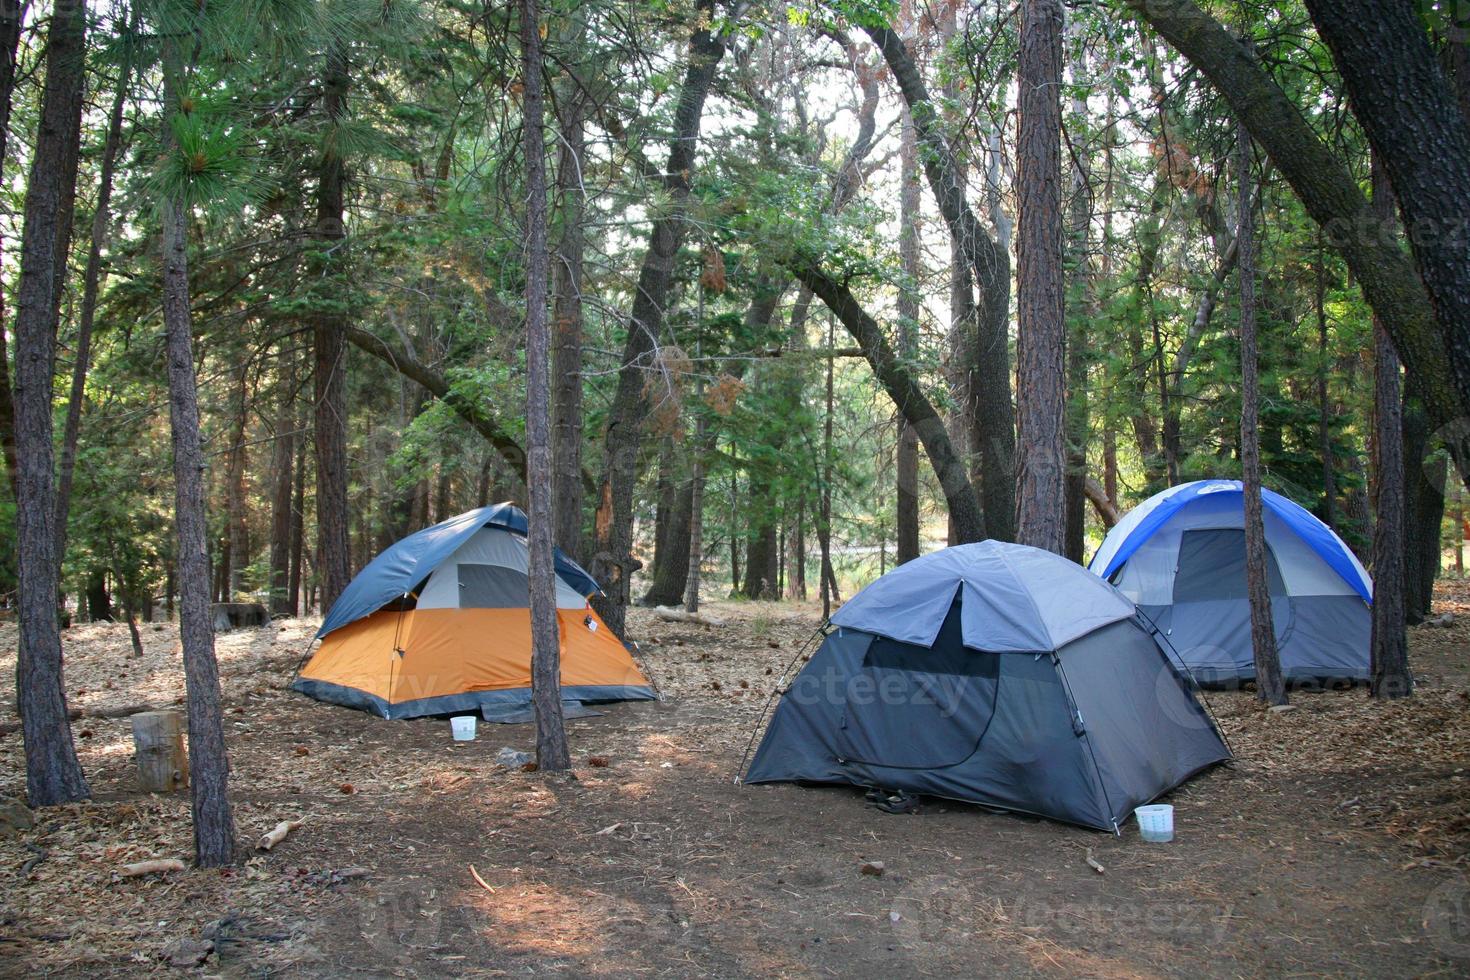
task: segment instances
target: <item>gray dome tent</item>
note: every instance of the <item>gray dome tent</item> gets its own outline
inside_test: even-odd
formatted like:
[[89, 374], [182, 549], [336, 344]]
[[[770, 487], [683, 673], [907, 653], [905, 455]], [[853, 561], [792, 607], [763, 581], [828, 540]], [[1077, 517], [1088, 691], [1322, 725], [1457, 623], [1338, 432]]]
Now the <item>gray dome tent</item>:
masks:
[[744, 780], [747, 784], [789, 781], [855, 784], [963, 800], [1115, 832], [1136, 808], [1231, 755], [1210, 719], [1129, 601], [1105, 582], [1062, 557], [1029, 547], [990, 541], [944, 549], [902, 565], [862, 590], [830, 619], [835, 628], [784, 692]]

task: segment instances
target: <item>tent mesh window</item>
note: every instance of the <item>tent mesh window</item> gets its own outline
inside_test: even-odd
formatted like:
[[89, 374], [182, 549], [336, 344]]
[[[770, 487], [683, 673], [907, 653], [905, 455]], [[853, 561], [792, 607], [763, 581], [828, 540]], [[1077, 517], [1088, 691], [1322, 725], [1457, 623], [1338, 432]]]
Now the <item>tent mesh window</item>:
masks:
[[[1182, 533], [1172, 600], [1177, 603], [1226, 599], [1247, 600], [1245, 535], [1243, 529], [1233, 528], [1187, 530]], [[1274, 596], [1285, 596], [1286, 590], [1274, 553], [1268, 544], [1268, 592]]]
[[499, 565], [462, 563], [457, 565], [459, 593], [459, 608], [499, 609], [517, 609], [526, 608], [528, 601], [528, 578], [525, 572]]

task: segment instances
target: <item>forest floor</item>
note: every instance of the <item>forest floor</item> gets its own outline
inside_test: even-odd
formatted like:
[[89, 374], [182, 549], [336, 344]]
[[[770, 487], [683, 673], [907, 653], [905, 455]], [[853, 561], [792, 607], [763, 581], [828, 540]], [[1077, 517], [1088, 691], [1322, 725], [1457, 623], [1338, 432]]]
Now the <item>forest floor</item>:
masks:
[[[66, 631], [68, 700], [84, 714], [73, 726], [94, 800], [34, 813], [34, 827], [8, 833], [0, 818], [0, 974], [118, 975], [195, 968], [214, 975], [425, 975], [871, 976], [1030, 975], [1058, 976], [1465, 975], [1470, 965], [1470, 586], [1454, 581], [1440, 588], [1435, 612], [1455, 611], [1454, 625], [1415, 627], [1410, 644], [1421, 687], [1412, 700], [1373, 704], [1362, 690], [1297, 696], [1297, 711], [1268, 715], [1246, 693], [1209, 696], [1239, 759], [1173, 792], [1177, 837], [1171, 845], [1144, 844], [1130, 821], [1121, 837], [930, 800], [917, 815], [891, 816], [866, 807], [859, 789], [733, 785], [732, 778], [769, 690], [820, 618], [814, 605], [712, 603], [725, 628], [669, 623], [635, 611], [630, 630], [668, 700], [617, 705], [570, 726], [573, 775], [512, 772], [494, 762], [501, 746], [532, 750], [532, 727], [482, 725], [476, 742], [454, 743], [444, 720], [390, 721], [308, 700], [285, 689], [315, 624], [291, 620], [218, 638], [237, 820], [244, 846], [285, 818], [305, 822], [270, 853], [251, 851], [235, 868], [120, 879], [118, 866], [142, 858], [190, 857], [188, 796], [143, 796], [133, 789], [129, 721], [95, 716], [100, 710], [183, 702], [177, 636], [172, 626], [145, 625], [146, 656], [133, 660], [124, 626], [84, 625]], [[21, 736], [0, 735], [0, 795], [24, 796]], [[15, 625], [0, 623], [0, 677], [14, 671]], [[0, 720], [14, 718], [12, 686], [0, 683]], [[883, 861], [882, 876], [860, 873], [864, 861]]]

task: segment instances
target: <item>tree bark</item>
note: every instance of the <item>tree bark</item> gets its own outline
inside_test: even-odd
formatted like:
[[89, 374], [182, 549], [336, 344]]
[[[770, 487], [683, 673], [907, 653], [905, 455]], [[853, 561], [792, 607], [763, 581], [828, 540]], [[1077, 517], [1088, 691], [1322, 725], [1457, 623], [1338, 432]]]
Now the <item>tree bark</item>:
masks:
[[1365, 0], [1308, 0], [1306, 5], [1322, 39], [1331, 50], [1355, 114], [1385, 172], [1407, 227], [1410, 249], [1444, 337], [1462, 404], [1470, 407], [1470, 261], [1470, 197], [1463, 192], [1470, 184], [1470, 125], [1460, 111], [1457, 96], [1433, 50], [1420, 13], [1409, 3], [1382, 4]]
[[[228, 793], [229, 764], [225, 743], [209, 593], [210, 569], [206, 546], [207, 528], [204, 477], [206, 463], [200, 440], [200, 422], [193, 350], [185, 212], [179, 200], [167, 199], [162, 204], [162, 282], [173, 457], [178, 584], [180, 597], [180, 635], [185, 671], [195, 851], [198, 864], [208, 867], [229, 865], [233, 858], [235, 834]], [[169, 132], [168, 119], [182, 111], [178, 89], [184, 70], [176, 39], [164, 40], [164, 133]], [[165, 152], [180, 152], [171, 142], [165, 144]]]
[[[1329, 329], [1325, 303], [1326, 283], [1325, 263], [1321, 238], [1319, 231], [1315, 260], [1315, 274], [1314, 307], [1318, 330], [1318, 353], [1317, 384], [1319, 449], [1322, 459], [1323, 497], [1323, 521], [1330, 528], [1337, 528], [1336, 507], [1337, 488], [1332, 433], [1332, 415], [1329, 394]], [[1375, 351], [1379, 329], [1375, 326]]]
[[[72, 379], [65, 418], [59, 465], [56, 526], [57, 530], [57, 563], [65, 560], [69, 511], [86, 378], [89, 369], [91, 341], [100, 286], [102, 248], [107, 238], [110, 225], [110, 201], [113, 189], [116, 161], [120, 149], [123, 117], [132, 76], [132, 66], [130, 58], [122, 67], [109, 114], [100, 167], [97, 196], [93, 211], [88, 253], [84, 274]], [[135, 7], [129, 32], [136, 33], [138, 13]]]
[[[583, 228], [586, 194], [582, 183], [587, 99], [580, 81], [568, 73], [559, 84], [556, 105], [560, 135], [556, 173], [557, 203], [560, 215], [560, 239], [552, 264], [553, 300], [552, 379], [553, 485], [556, 504], [556, 542], [563, 552], [579, 561], [584, 556], [582, 457], [583, 419], [581, 362], [583, 325], [582, 295], [584, 272], [585, 237]], [[580, 43], [585, 30], [581, 13], [571, 15], [573, 43]]]
[[[920, 312], [919, 282], [922, 275], [918, 224], [920, 208], [917, 137], [912, 112], [906, 112], [901, 119], [900, 150], [899, 238], [898, 243], [901, 278], [897, 303], [899, 356], [910, 361], [917, 352], [918, 319]], [[895, 475], [896, 564], [901, 564], [919, 557], [919, 509], [918, 440], [912, 427], [900, 415], [898, 422]]]
[[20, 628], [17, 670], [17, 694], [25, 749], [27, 797], [33, 808], [88, 798], [90, 792], [76, 755], [66, 709], [61, 643], [57, 620], [59, 565], [57, 547], [53, 431], [53, 384], [61, 257], [70, 245], [70, 230], [63, 214], [68, 183], [75, 184], [75, 155], [67, 147], [79, 137], [85, 68], [85, 8], [66, 3], [53, 12], [49, 30], [40, 118], [25, 199], [16, 318], [15, 416], [18, 588]]
[[[1080, 311], [1066, 322], [1066, 459], [1064, 505], [1063, 555], [1079, 564], [1084, 564], [1087, 496], [1087, 449], [1089, 430], [1088, 382], [1089, 366], [1089, 323], [1097, 314], [1090, 271], [1089, 242], [1092, 212], [1089, 168], [1079, 152], [1072, 155], [1068, 268], [1072, 272], [1068, 291]], [[1079, 54], [1072, 64], [1073, 94], [1069, 113], [1078, 132], [1071, 134], [1070, 143], [1080, 143], [1087, 117], [1086, 101], [1081, 93], [1088, 82], [1084, 54]], [[1103, 125], [1110, 128], [1113, 122], [1106, 118]]]
[[691, 562], [691, 533], [693, 485], [680, 471], [671, 440], [660, 463], [662, 484], [667, 479], [667, 495], [662, 493], [656, 527], [656, 542], [652, 581], [650, 587], [641, 600], [644, 605], [678, 605], [684, 598]]
[[1267, 577], [1267, 553], [1264, 533], [1259, 440], [1259, 411], [1253, 214], [1250, 171], [1251, 143], [1247, 128], [1240, 124], [1236, 157], [1238, 188], [1238, 241], [1240, 285], [1240, 332], [1242, 391], [1241, 454], [1246, 552], [1246, 570], [1257, 697], [1270, 705], [1285, 704], [1287, 699], [1280, 668]]
[[[1212, 82], [1265, 151], [1348, 266], [1371, 308], [1379, 315], [1407, 371], [1410, 384], [1422, 396], [1435, 427], [1448, 425], [1465, 417], [1465, 391], [1470, 385], [1470, 348], [1453, 357], [1445, 337], [1463, 329], [1453, 322], [1438, 321], [1412, 259], [1402, 252], [1395, 236], [1382, 234], [1363, 193], [1345, 163], [1315, 133], [1289, 95], [1268, 74], [1249, 49], [1191, 0], [1160, 3], [1143, 0], [1127, 0], [1127, 4]], [[1462, 446], [1455, 459], [1470, 459]], [[1385, 55], [1373, 55], [1381, 67]]]
[[1017, 238], [1018, 348], [1017, 407], [1019, 459], [1018, 472], [1017, 541], [1059, 554], [1063, 551], [1065, 388], [1063, 344], [1065, 334], [1060, 191], [1060, 106], [1062, 9], [1060, 0], [1022, 0], [1020, 25], [1018, 170], [1019, 196]]
[[226, 476], [227, 484], [226, 492], [227, 506], [226, 520], [228, 540], [225, 579], [225, 593], [221, 601], [232, 602], [244, 589], [243, 572], [250, 563], [245, 475], [248, 463], [246, 441], [250, 397], [248, 380], [249, 374], [248, 361], [240, 364], [235, 407], [235, 423], [232, 429]]
[[[829, 358], [826, 363], [825, 392], [821, 473], [822, 484], [817, 527], [820, 553], [820, 569], [819, 574], [824, 623], [830, 616], [833, 601], [840, 601], [836, 595], [835, 576], [832, 568], [831, 551], [834, 396], [834, 361]], [[827, 347], [832, 348], [834, 339], [834, 315], [828, 311]]]
[[981, 463], [982, 494], [984, 505], [983, 532], [998, 540], [1013, 540], [1015, 533], [1017, 471], [1015, 417], [1011, 402], [1008, 331], [1010, 284], [1010, 261], [1005, 249], [983, 229], [966, 202], [951, 148], [942, 131], [940, 120], [919, 71], [901, 38], [888, 27], [872, 26], [864, 28], [884, 56], [904, 98], [918, 138], [920, 159], [940, 212], [974, 272], [981, 298], [976, 353], [977, 414], [982, 419], [977, 425]]
[[652, 405], [645, 383], [649, 361], [658, 346], [677, 253], [685, 232], [685, 220], [705, 100], [726, 46], [713, 30], [714, 0], [696, 0], [697, 23], [690, 36], [684, 78], [674, 116], [673, 138], [663, 183], [668, 197], [653, 223], [632, 306], [615, 397], [607, 417], [602, 480], [598, 489], [595, 525], [596, 546], [589, 569], [607, 593], [597, 604], [606, 624], [618, 637], [623, 635], [633, 573], [640, 565], [632, 555], [633, 503], [643, 425]]
[[547, 198], [544, 135], [544, 102], [538, 0], [522, 0], [520, 34], [522, 54], [523, 129], [527, 192], [526, 323], [526, 414], [528, 461], [528, 569], [532, 639], [532, 681], [538, 766], [544, 770], [566, 770], [571, 765], [560, 694], [560, 642], [557, 616], [553, 537], [555, 531], [549, 371], [551, 332], [548, 320]]
[[297, 417], [298, 433], [295, 438], [294, 486], [292, 492], [290, 520], [290, 568], [287, 585], [288, 613], [294, 617], [302, 614], [302, 596], [303, 566], [305, 555], [305, 491], [308, 456], [306, 439], [303, 432], [308, 422], [308, 412], [304, 409]]
[[[0, 5], [0, 177], [3, 172], [17, 63], [18, 45], [27, 3], [13, 2]], [[0, 295], [0, 451], [6, 468], [7, 482], [13, 499], [18, 491], [18, 471], [15, 443], [15, 406], [4, 326], [3, 295]]]
[[269, 548], [269, 603], [272, 616], [292, 615], [292, 602], [289, 595], [294, 477], [297, 438], [296, 427], [296, 383], [293, 353], [284, 350], [280, 356], [284, 359], [279, 384], [271, 459], [271, 525]]
[[[317, 543], [316, 573], [320, 584], [320, 605], [327, 612], [351, 579], [348, 493], [345, 319], [337, 313], [324, 310], [312, 314], [314, 364]], [[341, 262], [340, 252], [345, 246], [344, 202], [346, 167], [334, 134], [345, 123], [349, 82], [347, 57], [340, 42], [332, 42], [327, 52], [322, 83], [323, 108], [328, 135], [323, 141], [318, 171], [316, 228], [313, 236], [322, 256], [316, 260], [322, 276], [328, 278]]]
[[962, 544], [985, 539], [986, 524], [978, 496], [970, 482], [963, 459], [955, 453], [942, 419], [890, 345], [879, 326], [863, 309], [846, 285], [833, 278], [809, 260], [794, 256], [790, 261], [793, 274], [827, 305], [861, 346], [874, 373], [920, 440], [942, 487], [957, 534]]
[[[1398, 359], [1390, 339], [1376, 316], [1374, 320], [1374, 385], [1373, 428], [1376, 463], [1372, 570], [1373, 592], [1370, 656], [1371, 673], [1370, 692], [1373, 697], [1387, 699], [1407, 696], [1412, 693], [1412, 677], [1408, 662], [1405, 608], [1405, 481], [1402, 407]], [[1392, 193], [1382, 166], [1375, 156], [1373, 163], [1373, 199], [1376, 215], [1387, 224], [1395, 221]]]
[[1445, 469], [1443, 457], [1431, 457], [1431, 433], [1425, 411], [1415, 398], [1405, 398], [1402, 429], [1406, 488], [1405, 549], [1404, 565], [1406, 621], [1411, 624], [1420, 623], [1430, 615], [1434, 582], [1439, 572]]

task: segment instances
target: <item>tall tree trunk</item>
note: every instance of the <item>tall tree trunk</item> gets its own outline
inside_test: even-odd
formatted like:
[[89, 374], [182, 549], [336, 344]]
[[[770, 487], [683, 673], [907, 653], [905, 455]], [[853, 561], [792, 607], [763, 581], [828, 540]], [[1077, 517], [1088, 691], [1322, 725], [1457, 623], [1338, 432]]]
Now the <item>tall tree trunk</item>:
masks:
[[[557, 206], [560, 213], [560, 238], [552, 263], [553, 300], [552, 379], [553, 485], [556, 502], [556, 543], [565, 553], [580, 561], [584, 557], [582, 457], [583, 421], [581, 360], [582, 356], [583, 313], [582, 298], [585, 242], [584, 221], [586, 193], [584, 186], [585, 119], [589, 106], [581, 82], [570, 72], [559, 81], [556, 102], [559, 132], [556, 177]], [[580, 45], [585, 28], [580, 11], [568, 18], [571, 43]]]
[[[210, 569], [206, 548], [205, 459], [200, 440], [200, 422], [193, 352], [185, 212], [179, 200], [167, 199], [162, 203], [162, 282], [175, 489], [175, 516], [180, 607], [180, 634], [186, 682], [190, 776], [196, 860], [202, 867], [225, 866], [233, 860], [235, 833], [228, 793], [229, 764], [225, 744], [209, 594]], [[170, 132], [170, 119], [182, 111], [178, 91], [184, 67], [175, 39], [164, 40], [164, 133]], [[180, 152], [171, 142], [164, 147], [167, 153]]]
[[706, 437], [703, 398], [703, 381], [701, 377], [696, 386], [696, 425], [690, 483], [688, 568], [684, 599], [684, 609], [690, 613], [697, 613], [699, 608], [704, 552], [704, 508]]
[[79, 136], [85, 68], [85, 7], [66, 3], [54, 11], [50, 22], [40, 119], [25, 199], [16, 319], [15, 420], [17, 510], [16, 515], [20, 629], [17, 669], [17, 694], [25, 750], [27, 795], [31, 807], [47, 806], [87, 798], [90, 792], [76, 755], [66, 709], [60, 635], [57, 622], [59, 563], [57, 545], [53, 431], [53, 384], [59, 291], [57, 277], [70, 242], [70, 229], [63, 213], [68, 184], [75, 185], [75, 154], [67, 149]]
[[711, 27], [715, 0], [696, 0], [697, 22], [690, 36], [684, 79], [674, 115], [673, 137], [664, 182], [668, 198], [653, 223], [632, 306], [615, 398], [607, 417], [602, 480], [598, 494], [595, 519], [596, 545], [590, 569], [607, 593], [597, 606], [615, 635], [623, 636], [633, 572], [640, 566], [632, 554], [633, 502], [643, 425], [651, 406], [645, 384], [649, 358], [658, 346], [677, 253], [684, 236], [686, 213], [705, 100], [726, 47]]
[[223, 601], [233, 601], [244, 589], [243, 572], [250, 562], [245, 477], [247, 465], [246, 439], [249, 408], [248, 362], [240, 364], [235, 407], [236, 411], [235, 424], [232, 430], [226, 477], [227, 514], [226, 518], [228, 542]]
[[1064, 444], [1065, 424], [1063, 342], [1065, 333], [1060, 192], [1060, 113], [1062, 9], [1060, 0], [1022, 0], [1020, 25], [1018, 173], [1019, 193], [1017, 243], [1018, 343], [1017, 407], [1019, 459], [1018, 474], [1017, 541], [1059, 554], [1063, 552]]
[[[347, 454], [346, 345], [343, 318], [335, 312], [320, 311], [313, 314], [314, 376], [315, 401], [314, 438], [316, 462], [317, 572], [322, 610], [327, 612], [351, 579]], [[347, 57], [341, 43], [333, 43], [327, 51], [322, 86], [323, 107], [328, 134], [323, 138], [318, 172], [316, 242], [323, 254], [320, 271], [325, 277], [342, 264], [341, 253], [345, 236], [344, 211], [345, 165], [335, 133], [344, 123], [349, 82]]]
[[[917, 137], [912, 112], [906, 112], [901, 119], [899, 221], [899, 258], [902, 278], [897, 300], [899, 356], [911, 361], [917, 351], [918, 318], [920, 313], [920, 278], [922, 274], [919, 247], [920, 196]], [[919, 507], [918, 440], [913, 430], [900, 414], [896, 452], [896, 564], [902, 564], [919, 556]]]
[[954, 156], [919, 70], [899, 35], [885, 26], [864, 26], [893, 73], [915, 126], [924, 170], [939, 211], [973, 269], [981, 300], [976, 352], [977, 418], [975, 438], [979, 439], [984, 516], [978, 526], [988, 537], [1010, 541], [1015, 535], [1015, 506], [1017, 482], [1015, 413], [1012, 408], [1008, 338], [1010, 259], [1002, 244], [985, 232], [966, 202]]
[[673, 443], [670, 438], [660, 461], [661, 498], [656, 524], [656, 543], [652, 582], [642, 601], [648, 605], [677, 605], [684, 599], [691, 558], [692, 484], [682, 476]]
[[1460, 111], [1457, 95], [1432, 47], [1420, 12], [1410, 3], [1381, 4], [1367, 0], [1308, 0], [1306, 5], [1322, 39], [1331, 50], [1355, 114], [1384, 169], [1409, 230], [1409, 246], [1442, 330], [1462, 401], [1470, 406], [1470, 264], [1465, 258], [1470, 245], [1470, 198], [1463, 189], [1470, 186], [1470, 124]]
[[289, 592], [294, 476], [297, 437], [296, 428], [296, 384], [293, 353], [286, 351], [282, 355], [285, 361], [279, 385], [271, 460], [271, 526], [269, 546], [269, 596], [270, 610], [273, 616], [293, 615]]
[[[1450, 333], [1465, 335], [1459, 321], [1437, 317], [1414, 263], [1394, 237], [1371, 233], [1377, 223], [1357, 181], [1344, 161], [1316, 134], [1295, 102], [1266, 71], [1251, 50], [1191, 0], [1157, 3], [1146, 0], [1126, 0], [1126, 5], [1158, 31], [1217, 88], [1275, 165], [1347, 264], [1371, 308], [1379, 315], [1404, 365], [1410, 386], [1424, 399], [1432, 424], [1437, 428], [1461, 422], [1470, 403], [1470, 345], [1457, 354], [1445, 340]], [[1457, 440], [1455, 456], [1463, 471], [1470, 462], [1470, 427], [1458, 425], [1466, 438]], [[1451, 217], [1467, 205], [1463, 200], [1450, 211], [1431, 216], [1431, 227], [1446, 228]], [[1426, 154], [1417, 138], [1402, 156], [1408, 166]], [[1393, 55], [1375, 49], [1372, 62], [1380, 68]], [[1408, 114], [1413, 121], [1435, 111], [1431, 106]], [[1446, 247], [1453, 236], [1433, 236]], [[1425, 172], [1415, 182], [1434, 179]], [[1457, 185], [1443, 184], [1445, 194]], [[1397, 70], [1384, 77], [1399, 78]]]
[[1250, 166], [1251, 162], [1251, 142], [1247, 129], [1240, 125], [1236, 152], [1238, 189], [1238, 240], [1240, 288], [1240, 334], [1242, 390], [1241, 452], [1247, 587], [1250, 611], [1251, 633], [1258, 698], [1270, 705], [1286, 704], [1287, 698], [1281, 674], [1267, 578], [1267, 553], [1264, 533], [1258, 421], [1259, 413], [1254, 243]]
[[[833, 602], [838, 600], [835, 587], [835, 575], [832, 569], [831, 556], [834, 389], [834, 358], [828, 357], [826, 361], [825, 393], [823, 431], [823, 447], [821, 467], [821, 495], [817, 525], [820, 553], [820, 588], [822, 599], [824, 621], [831, 616]], [[830, 353], [834, 343], [834, 314], [828, 313], [827, 346]]]
[[[1066, 366], [1066, 464], [1064, 506], [1063, 555], [1081, 565], [1085, 556], [1086, 483], [1087, 479], [1089, 337], [1088, 324], [1097, 314], [1090, 273], [1089, 243], [1091, 220], [1090, 172], [1081, 154], [1072, 157], [1069, 244], [1070, 293], [1081, 314], [1071, 317], [1067, 323]], [[1081, 93], [1087, 82], [1085, 55], [1079, 54], [1072, 67], [1073, 94], [1070, 108], [1074, 126], [1085, 127], [1087, 116], [1086, 100]], [[1079, 129], [1071, 142], [1079, 142], [1083, 132]]]
[[528, 570], [532, 635], [532, 681], [538, 766], [545, 770], [566, 770], [570, 763], [560, 692], [560, 642], [557, 616], [553, 537], [555, 532], [551, 438], [549, 367], [551, 338], [547, 307], [548, 294], [547, 207], [544, 134], [544, 100], [537, 0], [522, 0], [520, 35], [522, 53], [523, 127], [527, 190], [526, 329], [528, 544]]
[[[1332, 417], [1328, 380], [1329, 372], [1329, 335], [1325, 301], [1326, 283], [1325, 262], [1322, 238], [1319, 230], [1315, 259], [1315, 281], [1314, 304], [1318, 330], [1318, 356], [1317, 387], [1319, 422], [1319, 449], [1322, 459], [1323, 495], [1323, 521], [1334, 530], [1337, 526], [1336, 511], [1337, 483], [1335, 469], [1331, 421]], [[1375, 325], [1375, 351], [1379, 331]], [[1393, 369], [1397, 371], [1396, 355]]]
[[[110, 225], [110, 205], [117, 157], [119, 152], [124, 111], [132, 77], [131, 58], [122, 67], [109, 114], [100, 167], [98, 189], [92, 217], [89, 247], [84, 275], [73, 371], [64, 425], [59, 467], [57, 506], [57, 562], [65, 560], [69, 511], [85, 386], [90, 360], [90, 349], [100, 285], [102, 248], [107, 238]], [[134, 9], [129, 33], [136, 33], [139, 13]]]
[[1431, 611], [1433, 585], [1439, 571], [1445, 466], [1443, 458], [1429, 455], [1432, 449], [1429, 426], [1425, 411], [1415, 398], [1405, 398], [1402, 423], [1406, 490], [1405, 581], [1405, 612], [1407, 623], [1416, 624], [1428, 617]]
[[[1374, 579], [1370, 652], [1371, 675], [1370, 690], [1372, 697], [1390, 699], [1412, 694], [1412, 677], [1408, 662], [1405, 608], [1405, 482], [1402, 409], [1398, 359], [1389, 336], [1374, 317], [1374, 387], [1373, 428], [1376, 463], [1372, 570]], [[1382, 166], [1375, 156], [1373, 163], [1373, 199], [1376, 213], [1387, 227], [1394, 222], [1394, 204]]]
[[304, 430], [310, 418], [305, 412], [297, 415], [298, 434], [295, 439], [294, 486], [292, 492], [290, 523], [290, 570], [287, 584], [288, 610], [290, 616], [295, 617], [303, 613], [302, 602], [303, 563], [305, 556], [305, 491], [308, 456]]
[[[27, 4], [23, 2], [11, 2], [0, 6], [0, 176], [3, 176], [3, 166], [6, 154], [20, 34]], [[0, 450], [6, 469], [7, 481], [12, 498], [17, 494], [18, 471], [15, 442], [15, 406], [4, 326], [3, 295], [0, 295]]]

